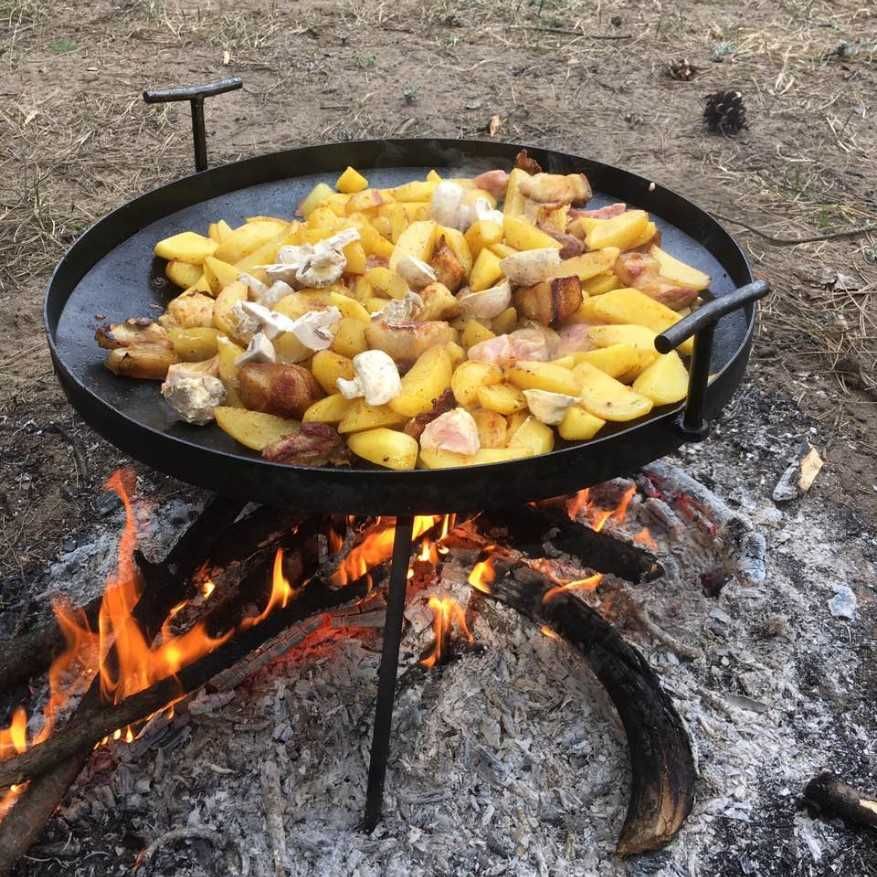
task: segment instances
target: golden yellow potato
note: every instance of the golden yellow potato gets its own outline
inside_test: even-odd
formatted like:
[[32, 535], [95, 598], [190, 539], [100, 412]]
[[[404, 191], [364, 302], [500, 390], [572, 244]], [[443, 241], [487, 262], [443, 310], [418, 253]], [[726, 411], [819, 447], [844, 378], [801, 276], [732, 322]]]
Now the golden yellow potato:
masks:
[[618, 216], [608, 219], [593, 219], [586, 238], [588, 250], [598, 250], [607, 247], [616, 247], [622, 250], [628, 249], [643, 233], [647, 229], [649, 221], [648, 214], [642, 210], [628, 210]]
[[377, 229], [378, 219], [376, 218], [373, 224], [364, 219], [363, 223], [357, 225], [360, 231], [361, 241], [366, 254], [385, 259], [389, 259], [392, 255], [394, 250], [394, 245], [385, 237]]
[[368, 349], [368, 343], [366, 339], [366, 332], [369, 324], [357, 319], [344, 316], [337, 324], [331, 348], [335, 352], [352, 359], [355, 355]]
[[590, 296], [598, 296], [604, 293], [622, 286], [621, 282], [612, 269], [601, 273], [583, 282], [583, 292], [585, 292]]
[[427, 263], [432, 256], [438, 225], [430, 219], [411, 223], [400, 236], [393, 249], [389, 262], [389, 269], [394, 272], [399, 262], [404, 256], [409, 255]]
[[503, 207], [503, 212], [505, 216], [519, 216], [524, 213], [526, 200], [520, 192], [520, 184], [522, 179], [530, 176], [523, 170], [515, 167], [509, 174]]
[[568, 369], [550, 363], [521, 361], [506, 371], [506, 379], [521, 389], [536, 389], [573, 396], [578, 395], [578, 385], [575, 377]]
[[498, 243], [502, 240], [503, 228], [497, 223], [487, 220], [478, 220], [469, 227], [465, 234], [465, 238], [470, 250], [471, 256], [476, 259], [482, 249]]
[[440, 235], [449, 247], [467, 275], [471, 272], [473, 265], [473, 256], [468, 242], [463, 233], [456, 229], [442, 226], [438, 230], [436, 236], [436, 244]]
[[258, 221], [240, 226], [232, 231], [213, 252], [207, 254], [227, 263], [235, 264], [267, 243], [276, 239], [286, 231], [287, 224], [274, 221]]
[[476, 259], [469, 276], [469, 286], [472, 291], [482, 291], [495, 285], [503, 275], [500, 265], [500, 259], [490, 248], [483, 248]]
[[480, 388], [500, 383], [503, 378], [502, 370], [497, 366], [491, 363], [475, 361], [464, 361], [456, 368], [451, 379], [451, 388], [459, 405], [468, 408], [474, 407], [479, 401], [478, 392]]
[[298, 431], [300, 425], [296, 420], [282, 418], [269, 414], [228, 406], [220, 406], [214, 409], [214, 416], [219, 427], [238, 442], [254, 450], [259, 451], [287, 436]]
[[345, 398], [337, 392], [313, 403], [304, 413], [302, 417], [302, 422], [320, 422], [332, 424], [338, 424], [349, 411], [354, 402]]
[[502, 382], [490, 385], [482, 386], [477, 389], [478, 403], [484, 408], [507, 416], [527, 410], [526, 399], [520, 389], [512, 384]]
[[223, 289], [217, 297], [213, 306], [213, 325], [222, 333], [235, 340], [244, 341], [236, 336], [238, 325], [237, 320], [232, 313], [234, 306], [239, 302], [248, 301], [248, 287], [240, 281], [234, 281]]
[[384, 426], [391, 427], [402, 426], [410, 419], [393, 411], [388, 405], [376, 406], [370, 406], [362, 399], [356, 399], [338, 425], [338, 430], [341, 434], [360, 431]]
[[607, 347], [589, 351], [580, 352], [573, 355], [574, 363], [587, 362], [614, 378], [624, 383], [628, 383], [653, 362], [657, 353], [641, 350], [626, 344], [614, 344]]
[[490, 449], [505, 448], [508, 441], [507, 422], [504, 416], [496, 412], [480, 408], [472, 412], [472, 416], [476, 424], [481, 448]]
[[353, 380], [355, 376], [352, 360], [347, 357], [330, 350], [322, 350], [314, 354], [311, 365], [311, 370], [314, 376], [326, 393], [331, 394], [337, 393], [337, 379]]
[[498, 448], [483, 448], [473, 455], [463, 455], [447, 451], [439, 451], [420, 449], [419, 464], [422, 468], [431, 469], [453, 468], [504, 462], [528, 457], [533, 455], [532, 451], [528, 446], [521, 445], [516, 447]]
[[109, 349], [105, 359], [105, 367], [116, 375], [135, 379], [156, 380], [164, 380], [171, 365], [177, 363], [177, 357], [174, 351], [168, 347], [148, 344]]
[[615, 422], [626, 422], [648, 414], [653, 406], [652, 400], [634, 391], [587, 362], [581, 362], [574, 369], [573, 373], [579, 382], [578, 395], [582, 406], [589, 412], [602, 419]]
[[202, 327], [184, 328], [170, 327], [167, 331], [175, 352], [179, 360], [185, 362], [199, 362], [213, 357], [217, 352], [217, 339], [219, 335], [218, 330], [212, 327]]
[[210, 288], [210, 292], [215, 296], [218, 295], [225, 286], [237, 280], [241, 272], [237, 267], [209, 255], [204, 262], [204, 273]]
[[202, 266], [177, 260], [172, 260], [167, 263], [165, 267], [165, 276], [174, 284], [184, 289], [188, 289], [198, 283], [203, 273]]
[[377, 266], [366, 271], [364, 275], [374, 291], [390, 298], [403, 298], [410, 290], [406, 281], [394, 271], [382, 266]]
[[533, 455], [539, 455], [551, 452], [554, 448], [555, 438], [552, 428], [542, 423], [531, 415], [512, 433], [509, 439], [509, 447], [523, 446], [529, 449]]
[[673, 351], [668, 354], [659, 356], [657, 360], [642, 372], [633, 384], [633, 390], [650, 399], [657, 405], [674, 404], [687, 397], [689, 375], [678, 354]]
[[342, 249], [346, 259], [345, 273], [350, 274], [360, 275], [364, 274], [367, 269], [367, 255], [361, 241], [353, 241]]
[[656, 333], [652, 330], [643, 326], [627, 324], [591, 326], [588, 331], [588, 335], [592, 342], [599, 347], [606, 347], [617, 344], [625, 344], [647, 352], [657, 354], [654, 344]]
[[197, 265], [202, 264], [205, 258], [215, 253], [219, 245], [208, 237], [190, 231], [182, 232], [159, 241], [154, 248], [155, 255], [161, 258]]
[[347, 441], [348, 446], [353, 453], [366, 460], [380, 466], [396, 470], [405, 470], [414, 469], [417, 462], [419, 447], [417, 440], [403, 432], [381, 427], [351, 434]]
[[549, 248], [560, 250], [562, 245], [554, 238], [537, 228], [525, 219], [521, 217], [506, 215], [503, 224], [503, 231], [505, 243], [519, 251], [524, 250]]
[[444, 347], [435, 346], [422, 353], [401, 380], [402, 388], [400, 394], [388, 403], [390, 408], [400, 414], [410, 418], [431, 411], [436, 399], [451, 386], [453, 367], [450, 355]]
[[338, 287], [345, 292], [340, 292], [333, 289], [329, 291], [329, 305], [337, 307], [343, 316], [358, 320], [365, 323], [370, 322], [370, 315], [363, 305], [354, 298], [349, 295], [344, 287]]
[[339, 177], [336, 183], [336, 188], [340, 193], [350, 194], [362, 191], [368, 187], [368, 182], [366, 178], [352, 167], [348, 166], [345, 170]]
[[237, 360], [245, 352], [244, 348], [239, 346], [224, 335], [218, 335], [217, 340], [217, 347], [219, 375], [225, 386], [227, 391], [231, 389], [237, 390], [238, 384], [238, 371]]
[[322, 182], [317, 184], [311, 191], [299, 204], [296, 213], [307, 219], [311, 212], [330, 198], [336, 194], [328, 184]]
[[561, 261], [559, 265], [551, 271], [550, 277], [577, 276], [580, 281], [584, 282], [612, 269], [620, 251], [614, 247], [608, 247], [604, 249], [587, 253]]
[[462, 320], [460, 342], [464, 349], [468, 350], [471, 347], [481, 342], [489, 339], [495, 337], [495, 333], [485, 325], [479, 321], [473, 318]]
[[491, 328], [495, 334], [507, 334], [514, 330], [516, 326], [518, 318], [516, 307], [510, 306], [492, 321]]
[[660, 266], [660, 276], [676, 285], [697, 290], [704, 290], [709, 286], [710, 276], [675, 258], [659, 247], [655, 245], [649, 249], [649, 254], [657, 260]]
[[568, 408], [561, 423], [558, 427], [558, 432], [562, 438], [568, 441], [582, 441], [592, 439], [605, 424], [604, 420], [592, 414], [579, 404], [575, 404]]

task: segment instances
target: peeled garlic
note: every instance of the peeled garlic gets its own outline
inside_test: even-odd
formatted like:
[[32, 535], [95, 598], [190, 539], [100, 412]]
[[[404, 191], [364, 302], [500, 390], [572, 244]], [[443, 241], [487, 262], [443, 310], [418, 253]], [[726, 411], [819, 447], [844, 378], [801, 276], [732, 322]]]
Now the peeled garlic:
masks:
[[477, 292], [465, 290], [460, 292], [456, 297], [464, 316], [482, 319], [491, 319], [496, 317], [509, 307], [511, 300], [511, 284], [506, 280], [489, 289]]
[[421, 289], [436, 281], [437, 277], [433, 268], [425, 262], [413, 256], [406, 254], [397, 262], [396, 271], [413, 289]]
[[576, 403], [578, 397], [536, 389], [523, 390], [530, 412], [538, 420], [547, 425], [556, 425], [560, 424], [568, 408]]

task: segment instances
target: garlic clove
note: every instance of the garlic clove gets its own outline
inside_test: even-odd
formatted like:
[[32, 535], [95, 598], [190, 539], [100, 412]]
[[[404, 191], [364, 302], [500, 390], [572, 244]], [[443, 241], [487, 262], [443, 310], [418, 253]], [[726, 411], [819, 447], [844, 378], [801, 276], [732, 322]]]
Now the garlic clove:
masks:
[[489, 289], [477, 292], [465, 290], [460, 292], [456, 297], [464, 316], [482, 319], [492, 319], [508, 308], [511, 302], [511, 284], [506, 280]]
[[397, 262], [396, 271], [415, 291], [421, 289], [436, 281], [437, 277], [434, 269], [425, 262], [411, 255], [405, 255]]
[[577, 402], [578, 397], [536, 389], [523, 390], [530, 412], [538, 420], [544, 424], [553, 426], [560, 424], [568, 408]]

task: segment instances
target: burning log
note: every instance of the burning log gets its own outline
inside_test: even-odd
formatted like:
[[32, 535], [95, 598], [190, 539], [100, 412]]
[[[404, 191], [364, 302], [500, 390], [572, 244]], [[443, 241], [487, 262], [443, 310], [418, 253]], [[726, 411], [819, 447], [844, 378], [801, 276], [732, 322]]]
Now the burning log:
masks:
[[839, 817], [849, 824], [877, 828], [877, 796], [862, 792], [847, 784], [831, 772], [823, 772], [808, 783], [804, 790], [804, 803], [810, 805], [818, 814], [828, 818]]
[[657, 677], [640, 653], [623, 640], [615, 628], [587, 604], [568, 593], [558, 593], [546, 602], [552, 583], [537, 579], [529, 569], [526, 584], [507, 574], [482, 589], [484, 593], [517, 610], [541, 627], [545, 626], [565, 639], [584, 656], [607, 691], [619, 714], [628, 740], [632, 779], [627, 816], [615, 851], [623, 857], [654, 850], [669, 843], [690, 813], [693, 803], [696, 774], [688, 735], [670, 698], [663, 690]]
[[486, 512], [479, 520], [480, 529], [502, 527], [508, 531], [508, 541], [521, 551], [537, 556], [543, 555], [542, 542], [549, 538], [547, 534], [551, 531], [550, 542], [557, 550], [582, 559], [590, 568], [618, 576], [636, 584], [651, 581], [663, 575], [663, 568], [655, 556], [650, 552], [570, 520], [562, 510], [546, 507], [523, 506], [508, 510]]

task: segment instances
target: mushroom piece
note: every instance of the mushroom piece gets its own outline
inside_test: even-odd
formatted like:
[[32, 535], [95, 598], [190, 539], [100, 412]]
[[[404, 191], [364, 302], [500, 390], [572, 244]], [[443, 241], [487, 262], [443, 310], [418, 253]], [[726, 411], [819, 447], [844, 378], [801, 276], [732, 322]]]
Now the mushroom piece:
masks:
[[180, 363], [170, 366], [164, 382], [161, 387], [161, 393], [178, 416], [187, 423], [205, 425], [214, 419], [214, 408], [224, 401], [226, 393], [225, 387], [218, 377], [218, 356], [201, 363]]
[[407, 253], [397, 263], [396, 271], [408, 284], [412, 289], [419, 290], [436, 281], [436, 273], [429, 264]]
[[466, 290], [457, 295], [457, 300], [463, 315], [480, 319], [492, 319], [500, 314], [509, 307], [511, 300], [511, 287], [509, 282], [506, 280], [488, 289], [477, 292]]
[[395, 363], [389, 355], [379, 350], [367, 350], [353, 357], [353, 366], [356, 377], [352, 380], [338, 378], [335, 382], [339, 391], [347, 400], [364, 397], [367, 404], [377, 406], [385, 404], [398, 396], [401, 391], [401, 379]]
[[341, 249], [360, 238], [358, 229], [348, 228], [314, 244], [292, 245], [281, 247], [277, 255], [278, 263], [260, 266], [268, 275], [272, 281], [280, 280], [290, 284], [307, 287], [321, 288], [336, 282], [341, 276], [346, 265], [346, 258]]
[[500, 269], [512, 284], [516, 286], [531, 286], [549, 277], [552, 272], [561, 262], [557, 248], [540, 248], [515, 253], [502, 259], [500, 263]]
[[420, 437], [420, 447], [425, 450], [445, 451], [474, 456], [480, 449], [480, 441], [476, 422], [470, 413], [462, 408], [456, 408], [439, 416], [426, 425]]
[[373, 319], [383, 319], [388, 325], [393, 326], [411, 322], [419, 313], [424, 303], [420, 295], [409, 290], [402, 299], [393, 299], [379, 312], [374, 315]]
[[233, 313], [238, 306], [242, 312], [256, 321], [257, 325], [261, 327], [261, 332], [269, 339], [273, 339], [282, 332], [294, 331], [296, 321], [261, 304], [254, 302], [238, 302], [232, 309]]
[[274, 346], [269, 338], [262, 332], [257, 332], [251, 339], [245, 352], [235, 360], [235, 365], [239, 367], [249, 362], [276, 362], [276, 354]]
[[252, 338], [260, 329], [260, 322], [258, 318], [245, 310], [243, 301], [237, 301], [232, 307], [229, 313], [229, 321], [232, 326], [234, 334], [237, 338], [248, 343]]
[[263, 299], [269, 287], [259, 279], [248, 273], [243, 272], [238, 275], [238, 280], [246, 285], [250, 293], [257, 302], [264, 303]]
[[331, 346], [335, 334], [336, 328], [342, 317], [340, 310], [335, 305], [324, 309], [310, 311], [293, 321], [293, 326], [290, 330], [303, 345], [314, 351], [324, 350]]
[[547, 425], [557, 425], [561, 423], [568, 408], [577, 402], [577, 397], [538, 389], [530, 389], [522, 391], [530, 412], [539, 421]]

